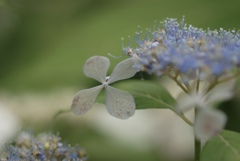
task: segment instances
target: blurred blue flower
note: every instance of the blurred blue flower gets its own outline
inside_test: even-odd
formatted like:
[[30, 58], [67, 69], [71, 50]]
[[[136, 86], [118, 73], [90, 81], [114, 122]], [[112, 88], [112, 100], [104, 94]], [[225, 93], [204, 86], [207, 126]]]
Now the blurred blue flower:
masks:
[[44, 133], [40, 134], [36, 137], [34, 137], [32, 133], [29, 131], [22, 131], [18, 136], [11, 144], [7, 144], [4, 149], [0, 154], [0, 160], [7, 160], [11, 161], [24, 160], [29, 160], [44, 161], [48, 160], [55, 161], [61, 160], [66, 161], [72, 160], [81, 161], [87, 161], [88, 159], [87, 155], [84, 149], [79, 147], [79, 146], [72, 147], [69, 145], [63, 144], [60, 137], [56, 135], [54, 135], [50, 133]]

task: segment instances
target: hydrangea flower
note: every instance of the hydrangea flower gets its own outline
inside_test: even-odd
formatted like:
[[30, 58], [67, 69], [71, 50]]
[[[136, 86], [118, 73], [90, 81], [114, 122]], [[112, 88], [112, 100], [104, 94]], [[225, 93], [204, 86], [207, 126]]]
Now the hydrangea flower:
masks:
[[88, 157], [86, 151], [82, 148], [78, 146], [71, 146], [62, 142], [61, 143], [61, 139], [58, 135], [54, 135], [50, 133], [43, 133], [39, 134], [36, 138], [30, 131], [22, 131], [15, 140], [11, 141], [12, 142], [5, 145], [5, 149], [2, 150], [0, 154], [0, 160], [3, 161], [16, 161], [20, 160], [25, 161], [45, 161], [47, 160], [56, 161], [60, 160], [65, 161], [71, 160], [78, 161], [87, 161]]
[[[194, 95], [192, 96], [188, 96], [183, 99], [179, 100], [178, 106], [175, 108], [182, 110], [181, 112], [185, 112], [186, 109], [196, 108], [197, 109], [197, 113], [196, 118], [194, 124], [194, 128], [195, 136], [200, 140], [205, 140], [205, 141], [214, 136], [218, 134], [224, 127], [227, 119], [226, 115], [222, 112], [212, 107], [213, 104], [211, 104], [205, 100], [206, 99], [200, 96], [202, 95]], [[218, 97], [221, 98], [223, 97]], [[211, 102], [211, 97], [210, 100]]]
[[204, 140], [205, 141], [214, 136], [218, 134], [224, 127], [226, 123], [227, 119], [226, 115], [222, 112], [218, 110], [213, 108], [214, 104], [220, 102], [222, 102], [228, 100], [233, 97], [233, 92], [235, 81], [236, 80], [232, 80], [221, 84], [219, 84], [210, 91], [207, 93], [205, 89], [203, 89], [202, 93], [199, 93], [195, 92], [189, 95], [185, 94], [181, 95], [178, 100], [176, 107], [178, 109], [182, 112], [184, 112], [192, 108], [197, 108], [198, 111], [196, 117], [194, 125], [194, 130], [196, 138], [200, 140]]
[[184, 23], [184, 17], [179, 23], [176, 19], [168, 18], [160, 23], [158, 28], [151, 31], [150, 28], [142, 41], [140, 32], [139, 31], [135, 37], [137, 44], [136, 48], [127, 48], [131, 53], [140, 56], [140, 61], [134, 67], [140, 70], [158, 76], [165, 74], [180, 73], [182, 81], [189, 83], [192, 79], [197, 79], [204, 80], [211, 79], [214, 77], [218, 77], [231, 71], [240, 65], [240, 33], [233, 30], [228, 31], [221, 28], [218, 30], [212, 30], [208, 29], [206, 30], [200, 29]]
[[[185, 24], [184, 16], [180, 22], [173, 18], [168, 18], [161, 22], [158, 27], [154, 27], [152, 31], [148, 29], [145, 37], [142, 36], [142, 32], [136, 32], [135, 39], [137, 44], [136, 47], [131, 48], [131, 46], [123, 47], [123, 51], [128, 55], [137, 55], [139, 60], [133, 67], [152, 75], [159, 76], [166, 75], [177, 83], [183, 90], [186, 94], [185, 98], [181, 100], [177, 106], [177, 110], [183, 112], [191, 108], [196, 107], [198, 112], [196, 118], [194, 126], [195, 134], [198, 139], [208, 139], [222, 129], [226, 122], [226, 118], [225, 114], [213, 108], [215, 103], [226, 100], [232, 97], [233, 93], [233, 86], [234, 82], [231, 82], [227, 85], [221, 87], [217, 86], [221, 83], [226, 82], [238, 76], [239, 76], [240, 58], [240, 32], [236, 32], [235, 30], [225, 30], [221, 28], [218, 30], [214, 30], [197, 28], [191, 25]], [[200, 92], [198, 91], [200, 85], [206, 85], [205, 91]], [[193, 83], [198, 84], [197, 87], [191, 87]]]
[[135, 112], [135, 103], [132, 95], [126, 92], [117, 89], [108, 85], [117, 81], [129, 78], [135, 75], [138, 70], [131, 67], [135, 64], [136, 60], [137, 59], [129, 58], [119, 63], [114, 69], [111, 75], [107, 78], [107, 71], [109, 67], [110, 63], [108, 57], [98, 56], [94, 56], [89, 58], [84, 65], [83, 70], [85, 75], [98, 81], [103, 84], [89, 89], [85, 89], [78, 92], [75, 96], [72, 102], [71, 109], [74, 114], [79, 115], [84, 114], [90, 110], [94, 103], [98, 95], [104, 87], [105, 88], [106, 96], [106, 107], [109, 114], [117, 118], [122, 119], [126, 119], [132, 116]]

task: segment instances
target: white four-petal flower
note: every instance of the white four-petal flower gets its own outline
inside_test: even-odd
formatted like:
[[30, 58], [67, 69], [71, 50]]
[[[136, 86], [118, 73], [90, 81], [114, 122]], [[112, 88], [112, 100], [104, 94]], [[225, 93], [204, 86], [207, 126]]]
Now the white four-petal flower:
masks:
[[135, 103], [132, 95], [126, 92], [113, 88], [109, 84], [117, 81], [129, 78], [135, 75], [139, 71], [131, 67], [136, 63], [136, 59], [129, 58], [117, 64], [109, 78], [107, 78], [107, 71], [110, 65], [109, 59], [105, 57], [99, 56], [94, 56], [89, 58], [84, 65], [83, 69], [84, 73], [87, 77], [90, 77], [98, 81], [103, 84], [92, 88], [79, 91], [75, 96], [72, 102], [71, 109], [74, 114], [80, 115], [85, 113], [89, 111], [93, 105], [98, 95], [104, 87], [105, 88], [106, 96], [106, 104], [107, 110], [109, 114], [117, 118], [122, 119], [126, 119], [132, 116], [135, 112]]
[[198, 109], [198, 113], [197, 113], [194, 125], [195, 136], [200, 140], [206, 141], [207, 140], [220, 132], [224, 127], [226, 123], [227, 119], [225, 113], [213, 108], [214, 103], [216, 103], [230, 99], [233, 95], [233, 91], [235, 82], [235, 80], [231, 80], [224, 83], [220, 84], [219, 84], [209, 92], [206, 94], [198, 94], [195, 92], [194, 94], [186, 95], [186, 94], [181, 96], [178, 101], [177, 109], [181, 111], [182, 112], [184, 112], [194, 107]]

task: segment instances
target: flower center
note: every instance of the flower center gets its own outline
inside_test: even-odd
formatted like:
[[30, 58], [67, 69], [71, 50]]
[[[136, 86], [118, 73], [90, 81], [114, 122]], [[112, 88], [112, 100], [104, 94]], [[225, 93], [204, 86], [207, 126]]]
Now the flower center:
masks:
[[105, 82], [104, 81], [103, 85], [105, 89], [108, 85], [108, 83], [107, 82], [110, 77], [111, 76], [107, 76]]

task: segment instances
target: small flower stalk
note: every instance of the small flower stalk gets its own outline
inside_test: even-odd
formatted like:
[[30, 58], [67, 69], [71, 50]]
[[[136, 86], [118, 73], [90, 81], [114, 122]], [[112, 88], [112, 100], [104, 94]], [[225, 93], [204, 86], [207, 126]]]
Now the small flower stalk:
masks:
[[[90, 109], [95, 101], [97, 96], [102, 89], [105, 88], [107, 98], [106, 105], [108, 112], [113, 116], [122, 119], [126, 119], [133, 115], [136, 107], [135, 104], [136, 99], [129, 93], [118, 90], [110, 86], [110, 84], [119, 80], [127, 79], [133, 77], [138, 71], [145, 72], [152, 76], [160, 79], [164, 75], [168, 77], [176, 83], [181, 88], [183, 92], [176, 101], [176, 105], [171, 109], [192, 126], [195, 134], [195, 142], [207, 141], [214, 136], [218, 135], [223, 129], [227, 121], [226, 115], [215, 107], [217, 104], [232, 98], [234, 94], [235, 79], [239, 76], [240, 56], [240, 33], [233, 30], [225, 30], [221, 28], [218, 30], [205, 30], [185, 24], [184, 16], [179, 23], [176, 19], [168, 18], [154, 26], [153, 30], [148, 29], [145, 37], [141, 31], [136, 32], [134, 39], [136, 43], [123, 48], [124, 54], [130, 57], [118, 64], [113, 71], [109, 78], [106, 79], [107, 70], [109, 66], [109, 62], [106, 57], [96, 56], [89, 58], [86, 62], [83, 69], [86, 76], [93, 78], [103, 84], [90, 89], [82, 90], [74, 97], [71, 108], [74, 114], [84, 114]], [[195, 118], [194, 122], [190, 122], [183, 113], [191, 109], [195, 109]], [[200, 152], [196, 152], [195, 160], [199, 160]], [[201, 152], [201, 144], [198, 143], [196, 149]]]

